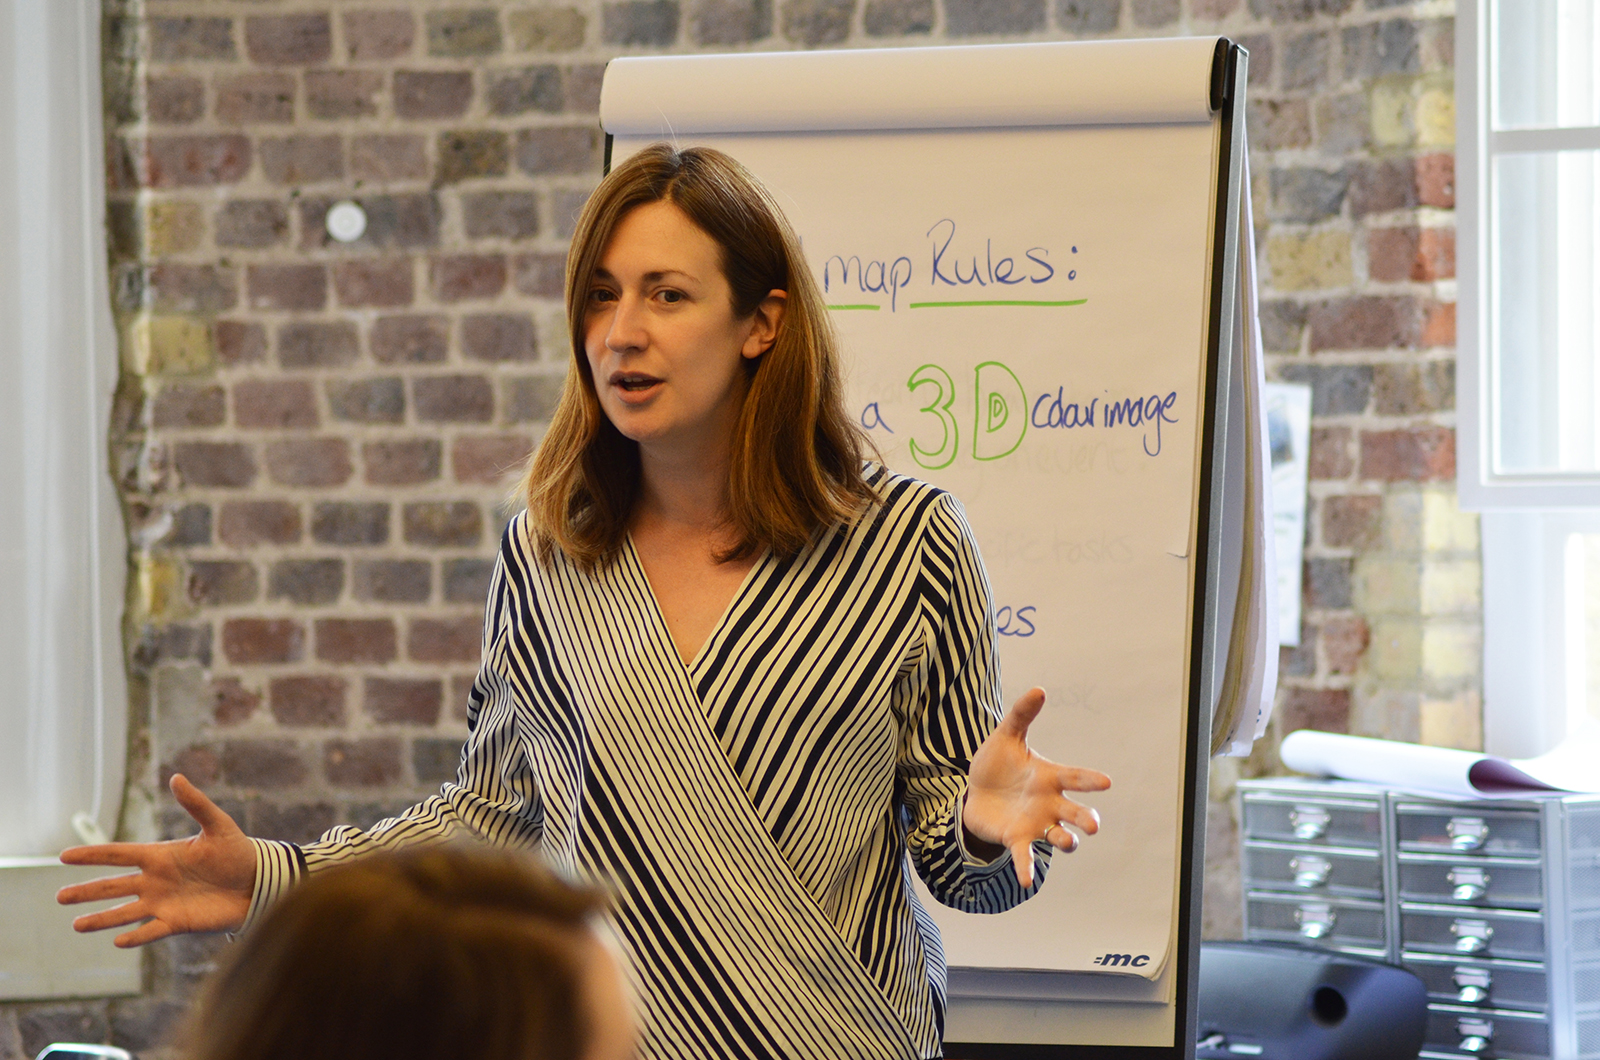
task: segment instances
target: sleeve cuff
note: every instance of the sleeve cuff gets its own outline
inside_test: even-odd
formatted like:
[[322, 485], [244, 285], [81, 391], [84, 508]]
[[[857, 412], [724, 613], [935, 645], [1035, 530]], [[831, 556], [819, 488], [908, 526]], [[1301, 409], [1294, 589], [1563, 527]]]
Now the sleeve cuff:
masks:
[[255, 882], [250, 905], [240, 932], [250, 929], [270, 906], [299, 881], [306, 872], [305, 855], [298, 846], [287, 842], [264, 840], [252, 838], [251, 842], [255, 848], [256, 868]]

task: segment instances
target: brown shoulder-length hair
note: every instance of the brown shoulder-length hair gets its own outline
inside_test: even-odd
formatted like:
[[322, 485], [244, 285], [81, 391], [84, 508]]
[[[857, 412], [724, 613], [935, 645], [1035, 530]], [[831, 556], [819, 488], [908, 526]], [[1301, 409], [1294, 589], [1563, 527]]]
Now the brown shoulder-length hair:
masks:
[[621, 549], [641, 480], [637, 444], [621, 435], [602, 412], [585, 349], [587, 293], [601, 255], [623, 217], [639, 205], [671, 201], [719, 246], [736, 318], [750, 317], [773, 289], [788, 293], [774, 345], [760, 357], [743, 361], [751, 383], [736, 424], [730, 459], [727, 520], [735, 543], [720, 559], [743, 558], [767, 549], [783, 557], [798, 554], [818, 528], [850, 521], [875, 499], [863, 476], [862, 461], [871, 444], [843, 408], [836, 341], [820, 291], [805, 261], [798, 238], [768, 191], [737, 161], [715, 149], [654, 144], [623, 161], [601, 183], [581, 212], [566, 263], [566, 306], [574, 356], [551, 425], [530, 462], [520, 491], [526, 499], [530, 532], [546, 560], [558, 549], [581, 568], [592, 571], [614, 559]]
[[473, 1060], [582, 1060], [593, 1034], [584, 975], [599, 943], [588, 926], [603, 902], [599, 892], [567, 885], [525, 856], [455, 845], [372, 855], [319, 874], [285, 896], [244, 936], [209, 980], [187, 1028], [185, 1060], [434, 1060], [441, 1057], [469, 1057]]

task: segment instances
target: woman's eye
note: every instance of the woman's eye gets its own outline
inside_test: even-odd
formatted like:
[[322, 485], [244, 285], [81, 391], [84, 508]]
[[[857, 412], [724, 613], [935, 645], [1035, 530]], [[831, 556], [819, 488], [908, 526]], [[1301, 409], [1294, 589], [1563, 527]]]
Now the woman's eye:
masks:
[[602, 303], [612, 301], [615, 299], [614, 293], [607, 289], [597, 288], [590, 291], [589, 300], [594, 303]]
[[662, 300], [669, 304], [676, 304], [684, 301], [686, 297], [682, 292], [670, 289], [661, 291], [658, 296]]

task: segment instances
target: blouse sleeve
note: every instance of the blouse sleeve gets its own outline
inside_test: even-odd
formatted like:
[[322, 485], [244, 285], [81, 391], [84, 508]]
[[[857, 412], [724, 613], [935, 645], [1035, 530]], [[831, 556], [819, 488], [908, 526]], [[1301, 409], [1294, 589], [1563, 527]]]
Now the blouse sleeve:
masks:
[[960, 502], [942, 493], [933, 504], [921, 548], [922, 646], [920, 661], [897, 690], [901, 734], [897, 782], [906, 822], [908, 848], [917, 871], [939, 902], [966, 912], [1002, 912], [1036, 893], [1049, 867], [1050, 844], [1036, 842], [1034, 885], [1024, 890], [1017, 881], [1009, 850], [988, 863], [972, 855], [964, 845], [960, 817], [972, 755], [1001, 719], [999, 660], [991, 590]]
[[309, 845], [254, 839], [257, 873], [246, 927], [302, 877], [373, 851], [439, 843], [466, 835], [498, 846], [537, 847], [543, 835], [544, 815], [536, 778], [518, 737], [517, 708], [512, 686], [505, 676], [502, 657], [513, 614], [504, 544], [490, 584], [481, 665], [468, 698], [468, 734], [455, 781], [445, 783], [439, 792], [416, 805], [365, 830], [349, 826], [336, 826]]

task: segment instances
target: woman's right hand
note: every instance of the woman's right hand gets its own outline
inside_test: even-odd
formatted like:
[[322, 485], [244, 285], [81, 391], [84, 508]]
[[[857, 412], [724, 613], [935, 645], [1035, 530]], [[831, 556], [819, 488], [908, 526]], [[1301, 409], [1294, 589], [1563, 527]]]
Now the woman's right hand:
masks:
[[134, 900], [106, 910], [77, 917], [72, 924], [78, 932], [97, 931], [143, 921], [140, 926], [115, 938], [115, 945], [124, 948], [138, 946], [178, 933], [232, 930], [243, 924], [252, 898], [256, 868], [254, 847], [235, 822], [181, 775], [174, 775], [169, 788], [179, 803], [201, 827], [201, 833], [188, 839], [154, 843], [116, 843], [68, 848], [59, 856], [63, 864], [132, 867], [140, 871], [69, 886], [59, 891], [56, 899], [63, 905], [127, 897]]

